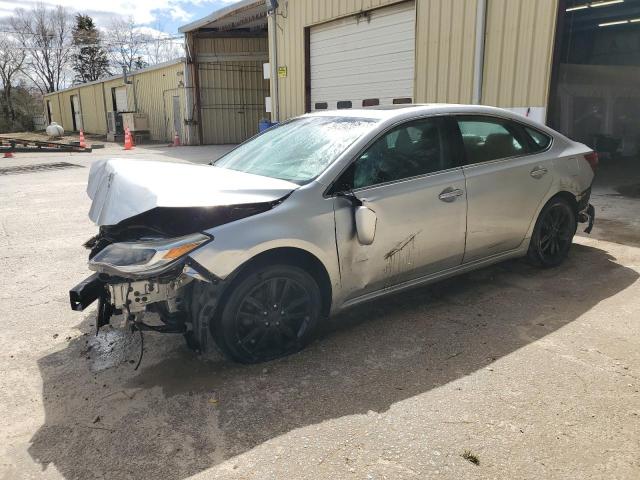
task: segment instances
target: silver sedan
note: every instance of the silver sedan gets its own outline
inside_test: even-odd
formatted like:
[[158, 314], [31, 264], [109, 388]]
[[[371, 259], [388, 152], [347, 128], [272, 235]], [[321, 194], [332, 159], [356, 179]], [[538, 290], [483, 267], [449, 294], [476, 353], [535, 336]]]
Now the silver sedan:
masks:
[[[216, 344], [228, 357], [241, 362], [264, 361], [297, 351], [309, 341], [321, 321], [335, 312], [387, 294], [422, 285], [511, 258], [524, 256], [540, 267], [556, 267], [567, 257], [579, 221], [592, 226], [594, 215], [588, 199], [598, 157], [591, 149], [539, 124], [499, 108], [458, 105], [407, 105], [398, 107], [313, 113], [289, 120], [254, 137], [210, 165], [191, 165], [116, 159], [94, 163], [90, 173], [88, 192], [93, 201], [89, 217], [100, 227], [98, 234], [87, 242], [90, 252], [89, 268], [97, 272], [70, 291], [72, 308], [79, 311], [98, 299], [98, 327], [107, 324], [112, 316], [121, 313], [133, 329], [183, 333], [192, 347], [204, 352]], [[150, 311], [160, 314], [150, 321], [143, 316]]]

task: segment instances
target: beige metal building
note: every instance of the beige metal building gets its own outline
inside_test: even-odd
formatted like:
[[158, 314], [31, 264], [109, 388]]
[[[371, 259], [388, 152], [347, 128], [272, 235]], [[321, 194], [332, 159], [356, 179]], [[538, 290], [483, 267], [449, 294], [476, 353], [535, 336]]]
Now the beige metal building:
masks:
[[[352, 102], [353, 108], [362, 106], [362, 100], [370, 100], [370, 104], [408, 101], [417, 102], [481, 103], [510, 108], [518, 107], [543, 119], [548, 100], [556, 16], [558, 9], [558, 0], [410, 0], [401, 2], [390, 0], [290, 0], [281, 2], [269, 26], [275, 30], [277, 63], [281, 73], [278, 83], [279, 115], [282, 119], [321, 107], [337, 108], [337, 101]], [[323, 79], [331, 78], [334, 84], [343, 76], [344, 98], [322, 89]], [[393, 69], [411, 73], [409, 85], [397, 81], [399, 76], [386, 74]], [[363, 86], [368, 98], [350, 98], [350, 90], [363, 91]], [[397, 94], [383, 90], [382, 85], [399, 88]], [[378, 83], [381, 96], [366, 86]]]
[[361, 107], [412, 102], [477, 103], [504, 107], [545, 123], [600, 150], [598, 140], [628, 156], [638, 151], [640, 140], [640, 84], [637, 80], [640, 62], [640, 0], [242, 0], [179, 29], [185, 34], [186, 59], [182, 62], [133, 73], [137, 79], [125, 86], [121, 77], [69, 89], [46, 96], [50, 120], [61, 122], [66, 130], [76, 130], [81, 123], [87, 132], [105, 132], [107, 112], [123, 108], [149, 114], [153, 138], [168, 140], [174, 131], [181, 131], [181, 139], [190, 144], [238, 143], [256, 133], [261, 118], [279, 121], [314, 110]]
[[[191, 66], [190, 85], [201, 94], [195, 96], [194, 123], [198, 124], [204, 144], [217, 139], [203, 100], [219, 81], [205, 76], [200, 58], [216, 50], [237, 60], [238, 55], [264, 54], [268, 44], [270, 64], [265, 67], [265, 78], [270, 78], [270, 91], [262, 114], [270, 113], [271, 120], [278, 121], [316, 109], [349, 108], [407, 102], [481, 103], [510, 108], [545, 121], [548, 102], [559, 0], [280, 0], [274, 11], [274, 3], [263, 0], [243, 0], [182, 28], [190, 48], [187, 58]], [[215, 46], [227, 35], [233, 38], [259, 36], [262, 41], [242, 48], [220, 49]], [[259, 71], [259, 57], [254, 65]]]
[[262, 0], [244, 0], [219, 12], [220, 18], [232, 18], [233, 22], [213, 24], [217, 34], [232, 31], [239, 34], [248, 23], [253, 29], [262, 28], [263, 16], [256, 14], [267, 10], [270, 65], [265, 70], [271, 80], [267, 110], [275, 122], [307, 112], [321, 109], [352, 108], [408, 102], [419, 103], [438, 102], [487, 104], [510, 109], [556, 128], [606, 154], [627, 156], [637, 154], [640, 146], [640, 83], [637, 79], [640, 64], [640, 0]]
[[63, 126], [66, 131], [78, 131], [82, 129], [87, 133], [107, 135], [108, 131], [108, 118], [110, 112], [132, 112], [146, 114], [150, 139], [157, 141], [171, 141], [176, 131], [182, 136], [186, 103], [184, 84], [184, 58], [132, 72], [127, 75], [126, 83], [123, 75], [114, 76], [106, 79], [79, 85], [45, 95], [44, 100], [45, 113], [48, 123], [53, 121]]

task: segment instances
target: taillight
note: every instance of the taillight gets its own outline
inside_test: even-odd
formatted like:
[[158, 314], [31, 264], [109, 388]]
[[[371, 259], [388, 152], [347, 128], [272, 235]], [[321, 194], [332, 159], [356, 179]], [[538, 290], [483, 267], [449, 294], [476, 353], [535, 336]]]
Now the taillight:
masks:
[[597, 167], [599, 162], [598, 156], [597, 152], [593, 151], [584, 155], [585, 160], [589, 163], [590, 166], [594, 173], [595, 173]]

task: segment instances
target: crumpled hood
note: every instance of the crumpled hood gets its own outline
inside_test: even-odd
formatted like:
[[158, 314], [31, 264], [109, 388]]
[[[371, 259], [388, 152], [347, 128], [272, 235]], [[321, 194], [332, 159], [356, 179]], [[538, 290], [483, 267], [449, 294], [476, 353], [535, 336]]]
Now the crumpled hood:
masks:
[[97, 225], [114, 225], [126, 219], [158, 207], [214, 207], [218, 206], [251, 204], [274, 201], [280, 199], [299, 187], [295, 183], [207, 165], [202, 165], [126, 159], [102, 159], [92, 164], [89, 174], [87, 192], [92, 201], [89, 217]]

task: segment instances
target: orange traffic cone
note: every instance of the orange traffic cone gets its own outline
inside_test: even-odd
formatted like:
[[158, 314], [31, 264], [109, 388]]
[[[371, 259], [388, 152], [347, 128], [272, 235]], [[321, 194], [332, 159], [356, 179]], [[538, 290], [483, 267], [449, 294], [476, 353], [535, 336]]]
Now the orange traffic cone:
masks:
[[125, 137], [124, 146], [124, 150], [131, 150], [133, 147], [131, 137], [131, 136], [128, 126], [125, 130]]
[[79, 135], [79, 147], [82, 148], [86, 148], [86, 146], [84, 134], [83, 129], [81, 129]]

